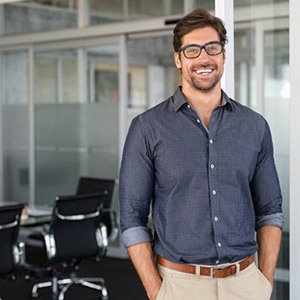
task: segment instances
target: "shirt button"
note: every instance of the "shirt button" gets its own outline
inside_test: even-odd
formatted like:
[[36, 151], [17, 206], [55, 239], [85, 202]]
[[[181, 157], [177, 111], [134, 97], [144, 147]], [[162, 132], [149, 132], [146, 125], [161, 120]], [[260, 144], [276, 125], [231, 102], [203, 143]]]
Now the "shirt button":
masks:
[[215, 195], [216, 195], [217, 192], [214, 190], [212, 190], [212, 194]]
[[190, 110], [190, 105], [188, 103], [187, 108], [189, 108]]
[[196, 123], [200, 123], [200, 119], [195, 120], [198, 122]]
[[218, 222], [216, 221], [218, 221], [218, 217], [216, 215], [214, 218], [214, 221]]
[[214, 163], [213, 165], [212, 163], [210, 167], [212, 168], [210, 169], [212, 169], [216, 168], [215, 167]]
[[216, 260], [216, 264], [219, 264], [219, 260]]
[[222, 245], [219, 241], [217, 245], [219, 246], [217, 247], [219, 247], [223, 246]]
[[213, 140], [211, 138], [209, 141], [210, 144], [213, 144]]

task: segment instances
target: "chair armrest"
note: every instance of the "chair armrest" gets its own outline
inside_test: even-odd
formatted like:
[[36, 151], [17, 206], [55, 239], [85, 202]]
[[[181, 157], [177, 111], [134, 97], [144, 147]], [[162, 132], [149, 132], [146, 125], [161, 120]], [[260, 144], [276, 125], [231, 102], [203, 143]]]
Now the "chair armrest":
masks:
[[16, 265], [24, 265], [25, 263], [25, 244], [22, 242], [21, 242], [16, 245], [13, 246], [13, 253], [14, 261]]
[[108, 243], [107, 232], [107, 228], [105, 224], [101, 223], [98, 229], [96, 231], [96, 236], [97, 244], [99, 249], [99, 253], [98, 258], [101, 258], [105, 256], [107, 251]]
[[56, 246], [54, 236], [53, 234], [48, 233], [44, 235], [44, 238], [46, 249], [48, 259], [55, 257], [56, 253]]
[[109, 214], [111, 224], [110, 235], [108, 237], [108, 241], [111, 242], [115, 241], [115, 240], [117, 237], [119, 232], [119, 228], [117, 220], [117, 216], [116, 211], [108, 208], [106, 209], [102, 209], [101, 212]]

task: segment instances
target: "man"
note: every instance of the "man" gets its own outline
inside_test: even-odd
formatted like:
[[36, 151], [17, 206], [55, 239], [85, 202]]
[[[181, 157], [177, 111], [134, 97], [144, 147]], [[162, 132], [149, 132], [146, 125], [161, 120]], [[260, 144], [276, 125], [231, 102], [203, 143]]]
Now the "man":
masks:
[[[174, 30], [174, 57], [176, 66], [182, 73], [182, 83], [173, 96], [152, 109], [135, 118], [132, 123], [125, 144], [120, 174], [120, 201], [122, 240], [142, 281], [150, 300], [215, 300], [268, 300], [272, 292], [274, 271], [280, 246], [283, 218], [281, 204], [282, 200], [277, 173], [274, 162], [272, 140], [267, 122], [258, 114], [229, 98], [221, 88], [220, 80], [222, 76], [226, 57], [225, 45], [227, 41], [226, 30], [221, 20], [211, 15], [207, 11], [199, 9], [192, 12], [179, 21]], [[147, 225], [150, 206], [153, 219], [153, 236]], [[254, 263], [254, 255], [258, 250], [258, 269]]]

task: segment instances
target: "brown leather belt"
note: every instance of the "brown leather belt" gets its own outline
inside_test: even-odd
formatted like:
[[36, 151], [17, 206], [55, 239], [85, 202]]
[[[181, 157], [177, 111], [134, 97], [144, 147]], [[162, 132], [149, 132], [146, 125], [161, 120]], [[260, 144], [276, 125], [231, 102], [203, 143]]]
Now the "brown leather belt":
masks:
[[[223, 267], [210, 267], [200, 266], [200, 275], [205, 276], [209, 276], [212, 278], [223, 278], [236, 274], [237, 270], [237, 265], [238, 263], [240, 267], [240, 271], [244, 270], [245, 269], [254, 262], [254, 255], [252, 255], [235, 264], [227, 265]], [[196, 266], [192, 265], [184, 264], [180, 264], [172, 262], [158, 255], [157, 257], [157, 261], [160, 265], [173, 270], [191, 274], [196, 274]]]

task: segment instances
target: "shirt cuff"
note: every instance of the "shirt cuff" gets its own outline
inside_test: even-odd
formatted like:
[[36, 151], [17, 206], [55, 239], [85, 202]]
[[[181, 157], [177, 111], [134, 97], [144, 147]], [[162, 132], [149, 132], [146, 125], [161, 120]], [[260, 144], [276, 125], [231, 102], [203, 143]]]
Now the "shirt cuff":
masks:
[[152, 235], [149, 228], [143, 226], [139, 226], [137, 227], [133, 227], [128, 229], [123, 232], [121, 236], [122, 242], [125, 248], [127, 248], [136, 244], [137, 244], [145, 242], [152, 242]]
[[261, 216], [260, 216], [256, 218], [256, 231], [258, 231], [261, 227], [266, 226], [276, 226], [282, 229], [283, 228], [284, 218], [282, 213], [278, 213], [269, 215]]

